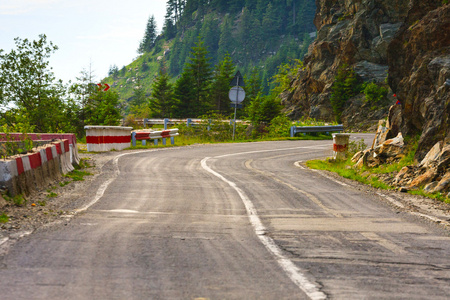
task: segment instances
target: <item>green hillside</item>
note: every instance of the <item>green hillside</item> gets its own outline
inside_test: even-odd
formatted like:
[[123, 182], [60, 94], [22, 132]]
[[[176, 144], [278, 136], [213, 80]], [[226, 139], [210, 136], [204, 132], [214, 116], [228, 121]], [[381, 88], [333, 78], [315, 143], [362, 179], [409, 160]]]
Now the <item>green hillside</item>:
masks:
[[303, 58], [312, 40], [310, 34], [315, 32], [313, 21], [316, 7], [314, 0], [248, 0], [244, 1], [228, 0], [207, 1], [203, 0], [168, 0], [167, 5], [167, 12], [162, 32], [155, 35], [155, 26], [153, 17], [149, 19], [146, 34], [137, 49], [142, 54], [129, 65], [121, 68], [111, 67], [109, 77], [103, 81], [110, 84], [119, 94], [125, 111], [136, 95], [135, 90], [141, 88], [147, 97], [151, 95], [151, 85], [161, 69], [166, 69], [173, 83], [180, 76], [189, 60], [189, 56], [199, 37], [201, 37], [208, 52], [209, 63], [213, 66], [221, 62], [228, 52], [234, 65], [248, 79], [252, 71], [257, 73], [262, 89], [266, 94], [269, 90], [268, 84], [277, 71], [279, 66], [293, 59]]

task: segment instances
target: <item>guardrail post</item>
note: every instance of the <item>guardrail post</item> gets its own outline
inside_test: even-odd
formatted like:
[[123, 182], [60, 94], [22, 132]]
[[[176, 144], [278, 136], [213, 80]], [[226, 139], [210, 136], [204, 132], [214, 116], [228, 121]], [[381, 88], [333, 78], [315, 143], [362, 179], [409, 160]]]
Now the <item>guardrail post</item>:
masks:
[[154, 145], [157, 146], [158, 144], [158, 139], [154, 139]]
[[290, 137], [294, 137], [295, 135], [295, 130], [296, 126], [291, 126], [290, 131]]
[[149, 119], [145, 118], [143, 120], [143, 126], [145, 129], [146, 125], [146, 124], [148, 120]]
[[167, 118], [165, 118], [164, 121], [164, 130], [167, 130], [168, 122], [169, 124], [169, 119]]
[[132, 146], [135, 147], [136, 145], [136, 132], [132, 132], [131, 137], [132, 135]]
[[162, 138], [162, 142], [165, 147], [166, 144], [166, 138]]
[[175, 141], [175, 138], [173, 137], [171, 137], [171, 145], [174, 145]]
[[207, 131], [210, 131], [211, 129], [211, 122], [212, 122], [210, 118], [208, 121]]
[[187, 127], [189, 127], [192, 121], [191, 117], [190, 119], [189, 117], [187, 120]]

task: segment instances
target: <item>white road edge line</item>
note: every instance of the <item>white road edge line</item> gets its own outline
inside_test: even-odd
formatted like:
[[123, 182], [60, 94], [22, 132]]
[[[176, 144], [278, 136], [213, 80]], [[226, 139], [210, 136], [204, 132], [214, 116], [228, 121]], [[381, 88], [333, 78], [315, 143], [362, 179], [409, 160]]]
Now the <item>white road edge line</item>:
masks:
[[174, 149], [172, 148], [164, 148], [162, 149], [158, 149], [146, 150], [134, 152], [125, 153], [118, 155], [113, 158], [113, 164], [115, 168], [114, 176], [103, 183], [100, 186], [97, 191], [95, 196], [92, 201], [87, 204], [83, 207], [78, 209], [73, 210], [74, 214], [79, 213], [85, 211], [100, 200], [103, 196], [106, 190], [111, 183], [120, 175], [120, 171], [118, 167], [118, 161], [121, 157], [134, 154], [138, 154], [146, 152], [153, 152], [160, 151], [164, 149]]
[[[450, 222], [440, 219], [436, 217], [417, 212], [412, 212], [410, 211], [409, 213], [416, 216], [427, 219], [435, 223], [438, 223], [450, 227]], [[377, 195], [383, 198], [384, 198], [391, 203], [391, 204], [399, 209], [405, 209], [405, 205], [399, 201], [398, 201], [387, 195], [380, 192], [376, 192]], [[315, 172], [326, 178], [327, 178], [343, 186], [349, 186], [349, 185], [322, 173], [323, 172], [321, 172], [317, 170], [311, 169], [310, 170]], [[304, 167], [300, 166], [301, 161], [294, 163], [294, 165], [303, 169], [305, 169]]]
[[323, 293], [315, 283], [310, 282], [302, 272], [292, 261], [282, 254], [281, 250], [270, 237], [265, 235], [266, 229], [262, 223], [252, 202], [248, 197], [234, 182], [230, 181], [220, 174], [210, 168], [207, 164], [207, 162], [211, 157], [206, 157], [201, 162], [201, 166], [208, 172], [222, 180], [234, 189], [238, 194], [243, 202], [246, 209], [249, 220], [252, 225], [257, 236], [262, 243], [266, 248], [276, 259], [278, 263], [286, 273], [291, 280], [312, 300], [318, 300], [327, 299], [326, 294]]
[[306, 168], [301, 165], [302, 161], [298, 161], [294, 163], [295, 166], [301, 169], [305, 170]]

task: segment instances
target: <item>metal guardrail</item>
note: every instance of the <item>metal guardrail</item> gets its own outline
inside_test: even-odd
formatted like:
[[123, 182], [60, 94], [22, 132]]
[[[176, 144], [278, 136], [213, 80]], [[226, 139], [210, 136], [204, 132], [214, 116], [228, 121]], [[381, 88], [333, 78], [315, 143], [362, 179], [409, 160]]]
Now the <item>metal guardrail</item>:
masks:
[[180, 130], [176, 129], [171, 129], [160, 131], [144, 131], [132, 132], [131, 136], [132, 140], [132, 145], [136, 147], [136, 143], [137, 139], [142, 141], [142, 145], [146, 145], [146, 141], [152, 139], [154, 140], [154, 144], [158, 146], [158, 139], [162, 139], [163, 143], [163, 145], [166, 145], [166, 138], [170, 138], [171, 140], [171, 144], [174, 145], [174, 137], [179, 135], [178, 131]]
[[[168, 125], [173, 125], [185, 123], [187, 127], [196, 125], [200, 125], [205, 123], [205, 120], [201, 119], [188, 118], [186, 119], [171, 119], [167, 118], [161, 119], [150, 119], [147, 118], [143, 119], [143, 126], [146, 127], [146, 125], [163, 125], [166, 130]], [[225, 120], [221, 121], [224, 123], [228, 123], [231, 125], [233, 124], [233, 120]], [[239, 120], [236, 120], [237, 123], [240, 123], [247, 124], [247, 122]], [[139, 122], [140, 124], [140, 120], [136, 120], [138, 124]], [[211, 125], [211, 120], [209, 120], [209, 125]]]
[[296, 133], [304, 133], [325, 132], [327, 133], [332, 132], [340, 132], [344, 131], [343, 124], [338, 124], [340, 125], [320, 126], [302, 126], [296, 127], [298, 126], [292, 126], [290, 130], [290, 137], [294, 137]]

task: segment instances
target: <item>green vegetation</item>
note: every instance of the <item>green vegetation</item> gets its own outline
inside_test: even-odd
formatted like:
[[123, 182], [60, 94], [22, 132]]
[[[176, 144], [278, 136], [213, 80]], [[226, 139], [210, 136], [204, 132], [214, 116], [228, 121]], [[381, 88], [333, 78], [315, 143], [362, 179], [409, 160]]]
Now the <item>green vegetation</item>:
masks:
[[4, 213], [3, 213], [1, 214], [0, 215], [0, 223], [7, 223], [9, 220], [9, 216]]
[[347, 102], [350, 98], [355, 96], [360, 93], [361, 89], [360, 85], [357, 78], [354, 70], [347, 65], [343, 64], [339, 69], [336, 77], [332, 87], [332, 94], [330, 100], [337, 122], [340, 122], [341, 115], [345, 106]]
[[[394, 189], [394, 187], [388, 185], [379, 179], [379, 175], [386, 174], [391, 174], [400, 171], [403, 167], [413, 165], [414, 163], [414, 157], [418, 144], [418, 137], [404, 139], [409, 142], [406, 149], [406, 153], [398, 162], [379, 166], [374, 168], [364, 167], [360, 169], [353, 167], [354, 163], [351, 162], [351, 157], [357, 152], [366, 147], [361, 143], [350, 143], [349, 148], [348, 160], [338, 161], [333, 159], [319, 160], [313, 160], [306, 162], [307, 166], [313, 169], [325, 170], [336, 173], [343, 177], [363, 183], [378, 188], [388, 190]], [[450, 199], [439, 193], [430, 194], [421, 189], [408, 191], [407, 192], [415, 195], [420, 195], [439, 200], [450, 204]]]
[[92, 77], [90, 73], [84, 72], [78, 82], [70, 86], [64, 85], [61, 80], [56, 80], [49, 66], [50, 56], [59, 48], [51, 42], [48, 42], [45, 35], [40, 35], [38, 40], [32, 41], [15, 38], [16, 48], [7, 53], [0, 49], [0, 124], [7, 133], [10, 127], [16, 131], [28, 133], [35, 132], [75, 132], [81, 137], [84, 133], [84, 125], [88, 123], [92, 125], [117, 125], [121, 117], [118, 109], [119, 95], [113, 91], [105, 92], [92, 83]]
[[73, 171], [65, 175], [64, 176], [64, 177], [72, 179], [74, 181], [84, 181], [84, 176], [94, 175], [91, 173], [86, 171], [74, 170]]
[[[238, 69], [248, 79], [256, 73], [259, 78], [258, 85], [265, 96], [273, 86], [272, 77], [278, 73], [278, 67], [290, 60], [302, 58], [307, 51], [312, 40], [309, 34], [316, 31], [313, 22], [316, 7], [314, 1], [306, 0], [292, 1], [264, 0], [228, 1], [168, 0], [167, 5], [167, 12], [162, 32], [155, 37], [155, 26], [153, 16], [149, 18], [144, 36], [138, 50], [141, 55], [131, 64], [120, 69], [113, 65], [105, 82], [115, 85], [115, 90], [119, 92], [123, 112], [139, 115], [143, 109], [131, 112], [130, 108], [136, 96], [135, 89], [139, 87], [143, 90], [146, 98], [153, 98], [153, 83], [163, 68], [172, 83], [182, 78], [185, 87], [188, 81], [183, 74], [193, 58], [192, 50], [198, 47], [200, 37], [215, 80], [216, 67], [221, 65], [228, 54], [228, 61], [234, 62], [233, 70]], [[188, 117], [198, 117], [212, 110], [217, 113], [226, 115], [229, 110], [229, 104], [220, 100], [222, 96], [211, 93], [215, 106], [190, 113]], [[216, 92], [218, 84], [214, 82], [209, 88]]]
[[49, 198], [53, 198], [57, 197], [57, 193], [51, 192], [47, 194], [46, 197]]
[[85, 170], [92, 167], [89, 163], [88, 159], [82, 158], [80, 161], [79, 165], [75, 166], [75, 170], [69, 173], [64, 175], [64, 177], [72, 179], [74, 181], [84, 181], [84, 177], [87, 176], [93, 175], [93, 174]]
[[24, 195], [16, 195], [15, 197], [11, 197], [5, 194], [3, 194], [3, 198], [8, 202], [10, 202], [17, 206], [21, 206], [25, 205], [27, 201], [26, 200], [23, 196]]
[[384, 87], [385, 86], [380, 86], [372, 82], [369, 83], [364, 85], [363, 86], [364, 90], [363, 91], [365, 95], [365, 101], [371, 104], [371, 109], [375, 109], [381, 106], [386, 105], [387, 100], [388, 88]]

